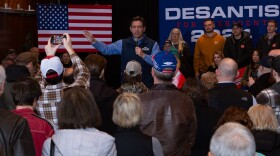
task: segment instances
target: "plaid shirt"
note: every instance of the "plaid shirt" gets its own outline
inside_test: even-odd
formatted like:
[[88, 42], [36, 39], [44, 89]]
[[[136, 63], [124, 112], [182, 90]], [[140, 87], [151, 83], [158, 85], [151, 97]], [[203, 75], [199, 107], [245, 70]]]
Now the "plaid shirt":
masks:
[[274, 109], [278, 122], [279, 126], [280, 124], [280, 96], [278, 92], [273, 89], [269, 88], [267, 89], [265, 89], [258, 94], [256, 98], [257, 102], [257, 103], [261, 104], [265, 104], [270, 106]]
[[63, 89], [70, 87], [78, 86], [82, 86], [89, 87], [89, 82], [90, 74], [88, 70], [83, 61], [79, 58], [77, 54], [73, 54], [70, 56], [73, 64], [75, 82], [70, 85], [68, 85], [63, 82], [59, 83], [55, 85], [46, 85], [45, 79], [42, 78], [42, 75], [40, 71], [36, 76], [36, 80], [37, 79], [41, 87], [43, 93], [40, 97], [35, 107], [35, 110], [36, 108], [38, 114], [43, 118], [47, 119], [49, 121], [53, 124], [56, 129], [58, 121], [57, 116], [57, 109], [60, 102], [62, 98], [62, 95]]

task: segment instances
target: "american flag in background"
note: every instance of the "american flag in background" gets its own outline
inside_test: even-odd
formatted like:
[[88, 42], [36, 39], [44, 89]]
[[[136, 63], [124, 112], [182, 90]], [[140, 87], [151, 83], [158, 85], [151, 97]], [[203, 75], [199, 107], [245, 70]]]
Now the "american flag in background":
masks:
[[[63, 35], [63, 33], [69, 33], [72, 40], [73, 49], [77, 52], [95, 52], [97, 51], [87, 40], [83, 35], [83, 30], [87, 30], [91, 32], [97, 40], [101, 41], [108, 44], [112, 42], [112, 5], [69, 5], [43, 4], [39, 4], [37, 7], [38, 34], [38, 46], [40, 51], [44, 52], [44, 47], [47, 43], [48, 40], [51, 35]], [[60, 45], [59, 52], [65, 51], [64, 47]]]

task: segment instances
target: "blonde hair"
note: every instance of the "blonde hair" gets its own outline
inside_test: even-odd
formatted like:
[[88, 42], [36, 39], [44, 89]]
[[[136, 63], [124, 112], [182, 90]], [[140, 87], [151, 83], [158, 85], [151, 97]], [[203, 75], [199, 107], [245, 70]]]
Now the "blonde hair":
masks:
[[210, 89], [214, 87], [215, 87], [215, 86], [218, 82], [216, 74], [212, 72], [205, 72], [207, 73], [203, 73], [201, 76], [201, 79], [200, 80], [204, 86], [208, 89]]
[[278, 124], [276, 116], [274, 111], [269, 105], [265, 105], [257, 104], [258, 105], [251, 106], [248, 111], [248, 115], [249, 115], [253, 123], [253, 129], [260, 130], [268, 130], [276, 132], [278, 131]]
[[141, 101], [139, 97], [136, 94], [127, 92], [125, 93], [120, 94], [114, 102], [113, 107], [113, 116], [112, 118], [114, 123], [119, 126], [124, 128], [128, 128], [136, 126], [139, 122], [142, 115], [143, 109], [142, 111]]
[[180, 54], [183, 50], [184, 46], [182, 46], [186, 43], [184, 39], [183, 40], [183, 36], [180, 30], [181, 29], [175, 28], [174, 28], [170, 31], [169, 35], [168, 40], [172, 41], [172, 45], [173, 43], [172, 39], [171, 35], [172, 37], [172, 32], [175, 30], [177, 30], [179, 34], [178, 43], [178, 53]]

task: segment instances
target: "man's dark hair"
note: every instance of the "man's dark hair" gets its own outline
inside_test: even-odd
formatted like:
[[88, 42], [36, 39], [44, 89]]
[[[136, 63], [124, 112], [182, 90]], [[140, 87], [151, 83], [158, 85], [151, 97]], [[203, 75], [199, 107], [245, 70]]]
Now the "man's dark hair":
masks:
[[73, 67], [68, 67], [70, 68], [65, 69], [63, 77], [63, 82], [67, 84], [71, 84], [74, 83], [75, 80], [74, 75], [74, 71]]
[[71, 87], [73, 88], [68, 88], [64, 90], [64, 92], [63, 97], [58, 109], [58, 121], [59, 129], [71, 129], [90, 128], [99, 126], [101, 122], [101, 118], [99, 110], [97, 105], [92, 94], [89, 90], [82, 87]]
[[141, 21], [143, 25], [143, 27], [146, 27], [146, 23], [143, 17], [139, 16], [136, 16], [132, 18], [130, 22], [130, 26], [132, 26], [132, 23], [135, 21]]
[[32, 106], [34, 101], [34, 100], [38, 100], [38, 99], [42, 94], [42, 92], [39, 84], [38, 81], [35, 80], [30, 77], [24, 77], [14, 82], [11, 92], [15, 105], [28, 105]]
[[49, 77], [53, 77], [51, 78], [45, 78], [46, 82], [50, 85], [55, 85], [61, 82], [63, 78], [63, 72], [59, 75], [57, 75], [57, 72], [51, 69], [47, 71], [46, 76]]
[[107, 62], [105, 58], [103, 56], [96, 54], [93, 54], [89, 55], [85, 58], [84, 62], [86, 66], [89, 70], [91, 76], [100, 76], [100, 75], [102, 71], [106, 66], [106, 62]]
[[202, 101], [207, 103], [208, 101], [208, 91], [206, 87], [204, 86], [200, 80], [191, 77], [187, 79], [186, 80], [183, 85], [181, 89], [181, 91], [185, 93], [194, 101]]
[[215, 25], [215, 21], [213, 19], [209, 18], [208, 18], [206, 19], [205, 19], [203, 23], [208, 22], [206, 21], [210, 21], [214, 23]]

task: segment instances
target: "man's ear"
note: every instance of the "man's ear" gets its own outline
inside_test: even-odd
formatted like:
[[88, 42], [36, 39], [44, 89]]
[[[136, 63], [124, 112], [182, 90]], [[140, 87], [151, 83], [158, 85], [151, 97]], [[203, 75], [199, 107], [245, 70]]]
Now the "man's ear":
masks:
[[31, 62], [26, 65], [27, 68], [31, 68], [33, 65], [33, 63]]
[[273, 77], [276, 77], [277, 75], [277, 73], [273, 68], [272, 73]]
[[0, 95], [2, 95], [4, 91], [5, 81], [3, 81], [0, 85]]
[[154, 68], [152, 66], [151, 72], [152, 76], [156, 75], [154, 73]]
[[104, 78], [104, 75], [105, 69], [102, 69], [101, 74], [100, 72], [99, 78], [102, 78], [100, 79]]
[[219, 70], [217, 68], [215, 71], [216, 76], [220, 75], [219, 74]]
[[208, 153], [208, 156], [213, 156], [212, 152], [210, 150]]

